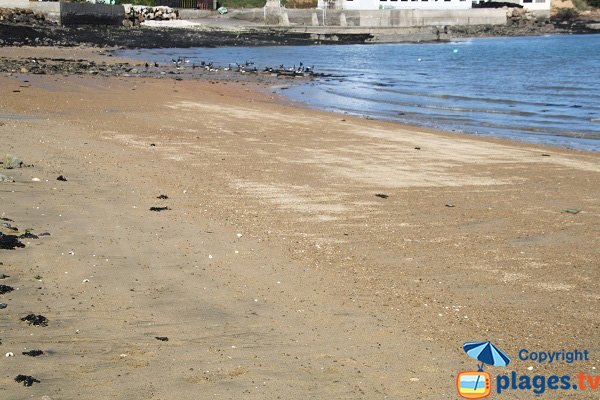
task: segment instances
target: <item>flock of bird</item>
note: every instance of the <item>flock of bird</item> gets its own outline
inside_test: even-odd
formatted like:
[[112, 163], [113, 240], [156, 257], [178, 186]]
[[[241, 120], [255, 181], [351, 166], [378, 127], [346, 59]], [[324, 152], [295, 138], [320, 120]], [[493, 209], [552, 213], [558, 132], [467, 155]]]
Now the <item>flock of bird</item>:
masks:
[[[306, 66], [301, 62], [297, 68], [296, 64], [292, 67], [287, 67], [282, 64], [277, 67], [265, 67], [262, 72], [286, 76], [314, 76], [314, 66]], [[213, 62], [202, 61], [198, 64], [192, 63], [190, 59], [183, 57], [179, 57], [176, 59], [172, 59], [171, 62], [177, 69], [185, 69], [191, 62], [191, 68], [194, 70], [198, 68], [211, 72], [217, 72], [221, 69], [215, 66]], [[233, 71], [241, 73], [258, 73], [259, 71], [254, 62], [248, 61], [244, 63], [229, 63], [227, 67], [221, 68], [225, 71]], [[158, 68], [160, 66], [158, 62], [154, 62], [154, 67]], [[145, 67], [150, 69], [150, 64], [146, 62]]]

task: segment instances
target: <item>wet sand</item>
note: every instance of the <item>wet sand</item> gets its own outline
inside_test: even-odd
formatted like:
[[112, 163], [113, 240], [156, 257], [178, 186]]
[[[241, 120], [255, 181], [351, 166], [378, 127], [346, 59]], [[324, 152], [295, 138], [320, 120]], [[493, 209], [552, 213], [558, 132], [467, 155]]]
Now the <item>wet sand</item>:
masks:
[[[0, 76], [0, 154], [15, 154], [34, 167], [0, 171], [17, 181], [0, 183], [0, 217], [10, 218], [20, 232], [51, 233], [38, 239], [21, 239], [26, 248], [0, 251], [0, 272], [11, 276], [0, 282], [18, 289], [0, 297], [9, 306], [0, 312], [0, 350], [16, 354], [1, 361], [0, 398], [12, 399], [49, 397], [55, 399], [141, 398], [148, 399], [248, 398], [257, 399], [425, 399], [456, 398], [455, 373], [477, 366], [460, 349], [464, 341], [492, 340], [513, 358], [511, 368], [523, 374], [593, 373], [598, 361], [600, 158], [598, 154], [451, 134], [297, 108], [273, 97], [265, 85], [164, 79], [5, 75]], [[541, 351], [590, 348], [591, 362], [542, 366], [516, 359], [519, 348]], [[45, 315], [48, 327], [31, 327], [19, 319], [31, 313]], [[29, 388], [13, 381], [19, 373], [41, 380]], [[34, 358], [20, 354], [33, 348], [46, 353]], [[167, 206], [171, 209], [156, 213], [148, 209]], [[522, 392], [519, 398], [534, 398], [534, 394]]]

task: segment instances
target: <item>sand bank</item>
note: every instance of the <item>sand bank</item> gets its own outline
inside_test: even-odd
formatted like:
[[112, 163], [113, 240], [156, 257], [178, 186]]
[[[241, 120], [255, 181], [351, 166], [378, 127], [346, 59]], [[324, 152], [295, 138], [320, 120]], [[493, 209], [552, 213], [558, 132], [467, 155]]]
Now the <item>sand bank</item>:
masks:
[[[161, 79], [41, 76], [0, 76], [0, 152], [15, 154], [34, 167], [0, 171], [17, 182], [0, 184], [0, 214], [21, 232], [51, 233], [38, 239], [22, 239], [26, 248], [0, 251], [0, 272], [11, 276], [0, 282], [19, 289], [0, 297], [9, 306], [0, 312], [0, 350], [16, 354], [3, 360], [0, 397], [10, 399], [51, 397], [57, 399], [141, 398], [148, 399], [248, 398], [257, 399], [455, 398], [454, 374], [476, 366], [461, 350], [463, 341], [491, 339], [515, 358], [519, 348], [546, 350], [597, 347], [600, 155], [444, 133], [314, 111], [283, 104], [262, 85]], [[31, 327], [19, 319], [31, 313], [45, 315], [48, 327]], [[31, 375], [42, 382], [27, 388], [13, 381], [18, 374]], [[535, 366], [535, 372], [565, 371], [565, 365]], [[36, 359], [20, 354], [33, 348], [46, 352]], [[592, 361], [577, 365], [583, 372], [599, 362], [597, 352]], [[163, 212], [151, 212], [149, 207], [170, 207]], [[523, 371], [528, 364], [516, 362], [514, 368]]]

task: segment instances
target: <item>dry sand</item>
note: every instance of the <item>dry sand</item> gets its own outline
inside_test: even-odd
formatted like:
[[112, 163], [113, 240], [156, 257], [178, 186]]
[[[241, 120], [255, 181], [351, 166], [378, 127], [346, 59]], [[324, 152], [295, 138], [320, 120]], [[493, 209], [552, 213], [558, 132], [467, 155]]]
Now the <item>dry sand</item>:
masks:
[[[451, 134], [297, 108], [273, 98], [265, 88], [254, 85], [154, 79], [5, 75], [0, 77], [0, 154], [13, 153], [35, 167], [0, 171], [15, 178], [16, 183], [0, 183], [0, 216], [11, 218], [21, 231], [49, 232], [51, 236], [25, 240], [25, 249], [0, 250], [0, 272], [11, 276], [0, 282], [19, 289], [0, 297], [9, 307], [0, 311], [0, 350], [16, 356], [1, 359], [0, 399], [241, 399], [456, 399], [455, 373], [476, 367], [460, 348], [465, 341], [491, 340], [514, 358], [511, 368], [521, 373], [596, 373], [599, 357], [600, 155]], [[541, 351], [589, 348], [593, 359], [586, 363], [546, 367], [516, 359], [519, 348]], [[29, 327], [19, 319], [29, 313], [42, 314], [50, 320], [47, 327]], [[42, 381], [28, 388], [13, 382], [17, 374], [31, 375]], [[35, 359], [20, 354], [27, 349], [42, 349], [46, 354]], [[148, 211], [153, 205], [172, 208], [161, 213]], [[518, 399], [535, 398], [531, 393], [521, 392]], [[507, 369], [489, 368], [492, 373], [506, 373]], [[577, 214], [564, 213], [564, 209], [583, 210]]]

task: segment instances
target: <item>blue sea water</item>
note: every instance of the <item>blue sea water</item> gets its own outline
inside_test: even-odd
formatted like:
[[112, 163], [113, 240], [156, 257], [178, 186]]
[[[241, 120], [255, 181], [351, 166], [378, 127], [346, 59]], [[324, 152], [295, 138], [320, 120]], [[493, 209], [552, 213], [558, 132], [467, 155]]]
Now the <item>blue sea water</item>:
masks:
[[161, 61], [168, 61], [179, 56], [189, 58], [191, 62], [212, 61], [217, 65], [226, 66], [230, 63], [253, 61], [257, 67], [284, 65], [314, 65], [316, 70], [333, 76], [293, 85], [284, 81], [278, 92], [315, 108], [442, 129], [587, 150], [600, 151], [600, 35], [574, 35], [473, 39], [431, 44], [393, 44], [242, 48], [207, 48], [124, 51], [118, 55]]

